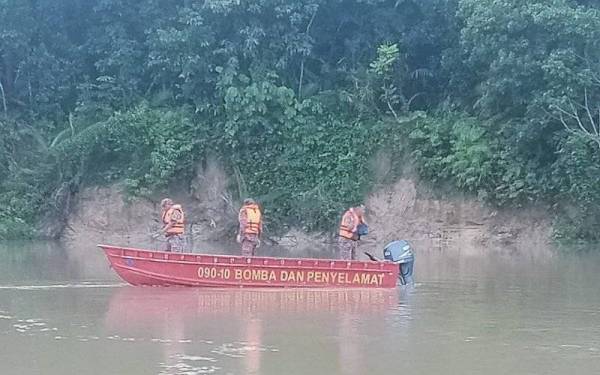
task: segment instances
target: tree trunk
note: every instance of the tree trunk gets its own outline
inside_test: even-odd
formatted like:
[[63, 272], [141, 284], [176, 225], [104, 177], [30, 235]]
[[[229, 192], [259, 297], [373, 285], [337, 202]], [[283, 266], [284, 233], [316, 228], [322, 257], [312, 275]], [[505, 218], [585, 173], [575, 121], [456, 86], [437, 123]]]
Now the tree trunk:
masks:
[[0, 81], [0, 93], [2, 97], [3, 110], [4, 110], [5, 117], [7, 117], [7, 104], [4, 87], [1, 80]]

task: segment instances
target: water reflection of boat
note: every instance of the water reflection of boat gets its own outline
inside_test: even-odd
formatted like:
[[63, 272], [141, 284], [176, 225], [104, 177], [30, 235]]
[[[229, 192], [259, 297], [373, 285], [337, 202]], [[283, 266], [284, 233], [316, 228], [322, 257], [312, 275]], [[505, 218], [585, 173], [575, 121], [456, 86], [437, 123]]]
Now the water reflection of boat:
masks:
[[150, 325], [164, 319], [191, 319], [205, 317], [212, 314], [220, 316], [262, 316], [270, 314], [318, 312], [342, 312], [351, 313], [356, 312], [385, 311], [397, 305], [398, 296], [396, 290], [322, 290], [291, 289], [279, 290], [217, 289], [159, 288], [137, 288], [125, 287], [115, 292], [110, 301], [107, 317], [107, 324], [112, 327], [129, 327], [141, 325]]
[[133, 285], [150, 285], [163, 286], [174, 285], [208, 287], [239, 287], [320, 288], [392, 288], [396, 286], [399, 270], [398, 265], [388, 261], [347, 261], [327, 259], [309, 259], [229, 256], [219, 255], [171, 253], [104, 245], [99, 245], [104, 251], [113, 269], [126, 281]]
[[[162, 349], [162, 365], [168, 371], [198, 366], [185, 358], [206, 358], [201, 362], [207, 365], [221, 367], [225, 360], [231, 366], [239, 366], [243, 374], [261, 374], [265, 354], [274, 350], [271, 343], [280, 324], [294, 331], [299, 329], [318, 330], [320, 324], [294, 327], [294, 320], [318, 319], [331, 334], [338, 334], [343, 341], [358, 341], [357, 332], [352, 327], [357, 316], [374, 316], [377, 322], [379, 317], [398, 307], [398, 290], [386, 289], [224, 289], [126, 287], [115, 290], [110, 299], [104, 322], [107, 332], [118, 337], [157, 343]], [[346, 358], [357, 353], [357, 344], [342, 342], [340, 349], [340, 357], [345, 364], [341, 367], [354, 371], [361, 368], [362, 359]]]

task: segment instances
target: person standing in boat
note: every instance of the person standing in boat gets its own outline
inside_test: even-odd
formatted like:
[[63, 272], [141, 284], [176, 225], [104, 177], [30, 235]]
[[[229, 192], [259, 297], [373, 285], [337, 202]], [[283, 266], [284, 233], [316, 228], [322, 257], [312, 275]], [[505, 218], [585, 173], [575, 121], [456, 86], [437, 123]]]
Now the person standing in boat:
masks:
[[358, 205], [360, 206], [350, 208], [344, 213], [340, 224], [338, 241], [339, 255], [340, 259], [345, 260], [352, 260], [356, 259], [356, 252], [361, 235], [366, 235], [368, 232], [368, 228], [364, 216], [364, 205]]
[[166, 244], [165, 251], [170, 252], [184, 252], [184, 226], [185, 228], [184, 214], [182, 206], [178, 204], [174, 204], [170, 198], [166, 198], [161, 201], [161, 218], [164, 226], [163, 226], [162, 231], [166, 238]]
[[237, 237], [237, 242], [241, 244], [241, 252], [242, 256], [252, 256], [256, 255], [256, 248], [260, 246], [260, 236], [262, 232], [262, 213], [257, 203], [252, 198], [246, 198], [243, 202], [243, 204], [239, 212], [238, 218], [239, 222], [239, 231]]

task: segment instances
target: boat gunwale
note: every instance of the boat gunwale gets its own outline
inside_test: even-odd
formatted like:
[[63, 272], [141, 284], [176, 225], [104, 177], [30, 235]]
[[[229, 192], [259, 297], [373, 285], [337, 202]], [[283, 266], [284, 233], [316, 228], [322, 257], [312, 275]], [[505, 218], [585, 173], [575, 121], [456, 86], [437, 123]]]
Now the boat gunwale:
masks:
[[[114, 254], [108, 256], [123, 259], [128, 259], [171, 264], [179, 264], [203, 266], [220, 266], [224, 268], [242, 267], [255, 268], [280, 269], [297, 269], [327, 271], [335, 270], [346, 271], [350, 270], [354, 271], [359, 270], [365, 272], [392, 272], [392, 270], [385, 268], [381, 265], [377, 268], [341, 268], [327, 267], [323, 266], [299, 265], [278, 265], [264, 264], [242, 263], [230, 263], [208, 262], [197, 261], [175, 260], [152, 258]], [[373, 262], [376, 267], [378, 262]]]
[[[123, 254], [107, 254], [108, 256], [166, 263], [213, 266], [246, 267], [277, 268], [300, 268], [330, 270], [357, 270], [377, 272], [393, 272], [397, 266], [395, 263], [388, 261], [375, 261], [349, 260], [331, 259], [325, 258], [321, 259], [317, 258], [283, 258], [271, 257], [231, 255], [198, 253], [179, 253], [132, 248], [109, 245], [98, 244], [97, 246], [106, 251], [110, 249], [114, 250], [135, 251], [147, 253], [153, 253], [164, 254], [170, 256], [178, 256], [207, 257], [232, 259], [259, 260], [286, 261], [317, 262], [328, 262], [340, 265], [345, 263], [347, 267], [334, 267], [330, 265], [329, 267], [304, 265], [300, 264], [295, 265], [289, 264], [270, 265], [266, 264], [240, 263], [232, 263], [208, 262], [183, 260], [163, 259], [152, 257], [127, 256]], [[369, 269], [367, 265], [378, 265], [380, 269]], [[353, 268], [349, 265], [362, 265], [362, 268]]]

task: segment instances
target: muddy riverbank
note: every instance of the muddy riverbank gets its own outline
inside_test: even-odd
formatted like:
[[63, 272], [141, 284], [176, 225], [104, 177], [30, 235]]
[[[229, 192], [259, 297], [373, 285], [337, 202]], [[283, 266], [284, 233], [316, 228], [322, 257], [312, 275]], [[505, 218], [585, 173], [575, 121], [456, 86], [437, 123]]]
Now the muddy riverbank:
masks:
[[[419, 251], [438, 252], [450, 251], [473, 255], [492, 252], [508, 255], [515, 254], [525, 254], [538, 257], [552, 254], [551, 219], [547, 210], [539, 207], [496, 210], [474, 199], [467, 197], [446, 197], [429, 192], [414, 179], [405, 178], [375, 191], [365, 199], [370, 230], [369, 236], [364, 238], [361, 246], [363, 250], [379, 251], [389, 240], [408, 239]], [[109, 187], [94, 187], [85, 189], [78, 194], [62, 238], [65, 242], [74, 246], [84, 246], [90, 243], [108, 243], [155, 248], [163, 245], [151, 236], [158, 229], [159, 199], [127, 198], [122, 186], [114, 185]], [[236, 231], [238, 203], [231, 198], [225, 175], [217, 169], [209, 170], [195, 180], [189, 192], [172, 195], [175, 200], [182, 203], [186, 210], [188, 219], [187, 238], [189, 248], [194, 248], [197, 243], [217, 242], [222, 246], [238, 247], [234, 241]], [[282, 247], [292, 253], [306, 250], [331, 249], [335, 243], [335, 227], [328, 233], [308, 234], [295, 228], [281, 237], [269, 232], [268, 211], [266, 206], [266, 244]]]

